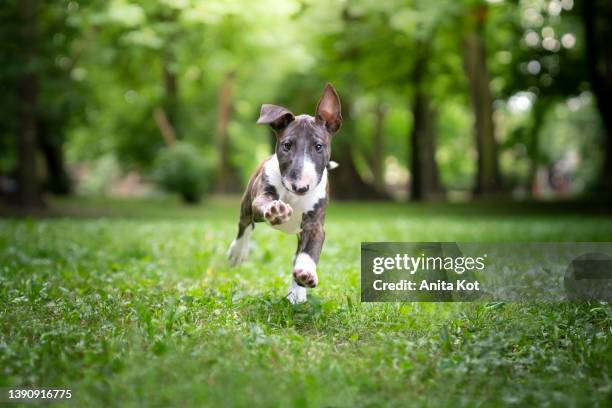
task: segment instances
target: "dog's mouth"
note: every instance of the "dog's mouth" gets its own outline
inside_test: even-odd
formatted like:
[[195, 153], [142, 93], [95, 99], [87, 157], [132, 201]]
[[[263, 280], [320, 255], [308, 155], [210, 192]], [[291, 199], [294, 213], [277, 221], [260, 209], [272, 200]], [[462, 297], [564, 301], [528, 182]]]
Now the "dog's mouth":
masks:
[[285, 180], [281, 178], [281, 183], [284, 188], [291, 193], [296, 194], [300, 195], [297, 193], [285, 183]]

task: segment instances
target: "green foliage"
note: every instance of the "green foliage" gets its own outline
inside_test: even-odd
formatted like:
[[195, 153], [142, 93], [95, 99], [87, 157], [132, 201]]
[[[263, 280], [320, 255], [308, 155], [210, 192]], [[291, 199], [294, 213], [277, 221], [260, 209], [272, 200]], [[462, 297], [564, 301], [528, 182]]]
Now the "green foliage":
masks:
[[[326, 221], [327, 238], [320, 264], [320, 287], [312, 291], [308, 304], [293, 306], [284, 301], [296, 238], [268, 228], [256, 227], [250, 261], [230, 270], [223, 255], [234, 236], [238, 202], [213, 200], [205, 206], [181, 206], [169, 201], [62, 201], [55, 210], [76, 211], [91, 218], [80, 220], [62, 219], [0, 222], [0, 367], [0, 387], [71, 387], [77, 406], [466, 406], [604, 406], [612, 394], [612, 311], [609, 305], [593, 303], [439, 304], [366, 304], [359, 301], [359, 242], [373, 238], [392, 241], [551, 241], [560, 240], [593, 241], [612, 240], [612, 219], [608, 216], [560, 213], [517, 206], [412, 205], [332, 204]], [[97, 214], [115, 218], [92, 219]]]
[[[38, 113], [52, 144], [63, 147], [69, 165], [90, 165], [100, 157], [114, 156], [123, 171], [149, 172], [163, 140], [152, 112], [163, 108], [177, 138], [203, 149], [217, 147], [219, 134], [229, 135], [228, 157], [216, 162], [230, 163], [246, 181], [255, 165], [271, 151], [269, 130], [255, 124], [261, 103], [283, 104], [298, 113], [312, 113], [323, 84], [333, 82], [342, 97], [345, 123], [334, 143], [335, 149], [353, 156], [364, 179], [371, 175], [372, 162], [400, 164], [403, 175], [409, 166], [413, 100], [417, 88], [428, 95], [435, 115], [438, 150], [436, 157], [442, 183], [451, 191], [473, 188], [477, 156], [474, 140], [474, 117], [464, 65], [465, 38], [483, 17], [484, 23], [481, 32], [495, 105], [495, 122], [502, 172], [510, 187], [529, 185], [531, 162], [543, 168], [553, 167], [563, 154], [548, 155], [547, 148], [565, 153], [566, 130], [580, 128], [586, 137], [573, 137], [581, 163], [600, 163], [601, 127], [592, 113], [597, 103], [590, 97], [585, 53], [586, 45], [578, 2], [553, 0], [494, 1], [474, 0], [428, 2], [423, 0], [391, 1], [358, 0], [343, 2], [285, 0], [235, 1], [66, 0], [40, 3], [37, 23], [38, 41], [32, 67], [39, 81]], [[3, 90], [0, 113], [0, 170], [4, 176], [15, 172], [16, 134], [19, 128], [19, 85], [24, 65], [19, 1], [9, 0], [0, 12], [0, 32], [7, 42], [1, 53], [6, 62], [0, 70], [0, 84]], [[575, 97], [587, 101], [579, 112], [587, 112], [588, 126], [576, 115], [556, 116], [554, 126], [540, 119]], [[232, 76], [228, 129], [218, 129], [221, 90], [227, 74]], [[383, 160], [371, 158], [378, 107], [385, 109]], [[589, 187], [598, 175], [598, 165], [572, 171], [576, 186]], [[512, 101], [518, 95], [529, 95], [529, 103], [517, 110]], [[419, 79], [414, 75], [419, 60], [423, 65]], [[543, 134], [543, 129], [561, 129], [558, 134]]]
[[22, 35], [25, 29], [22, 19], [22, 2], [17, 0], [8, 0], [2, 4], [0, 11], [0, 35], [4, 41], [4, 45], [0, 50], [0, 58], [3, 62], [0, 71], [0, 85], [2, 92], [0, 99], [0, 172], [7, 173], [14, 170], [16, 149], [15, 137], [21, 126], [21, 107], [19, 101], [23, 86], [24, 75], [31, 71], [36, 77], [39, 131], [44, 128], [43, 134], [38, 136], [46, 139], [50, 145], [62, 146], [73, 123], [82, 120], [85, 112], [84, 107], [91, 91], [88, 83], [84, 81], [84, 72], [78, 61], [84, 46], [82, 35], [87, 22], [79, 11], [79, 7], [93, 9], [93, 1], [84, 0], [79, 3], [65, 0], [45, 3], [39, 7], [36, 16], [35, 38], [36, 42], [32, 55], [25, 54], [26, 45]]
[[[236, 72], [232, 90], [232, 116], [228, 131], [231, 143], [230, 162], [239, 164], [245, 178], [262, 157], [269, 152], [267, 129], [254, 124], [262, 102], [273, 102], [277, 84], [291, 68], [302, 65], [306, 55], [301, 46], [294, 46], [294, 32], [289, 19], [293, 7], [268, 0], [263, 2], [234, 4], [223, 1], [200, 2], [182, 1], [153, 2], [147, 1], [114, 1], [102, 4], [99, 10], [83, 10], [97, 34], [86, 38], [86, 46], [81, 62], [94, 91], [85, 120], [75, 124], [69, 149], [73, 161], [90, 161], [92, 154], [114, 153], [124, 168], [148, 172], [163, 141], [153, 117], [154, 108], [163, 107], [179, 139], [203, 148], [216, 146], [215, 131], [217, 124], [218, 97], [227, 72]], [[166, 71], [174, 76], [176, 81], [175, 95], [169, 95]], [[283, 59], [276, 58], [280, 47], [286, 48]]]
[[179, 194], [186, 203], [195, 203], [199, 201], [203, 195], [210, 190], [214, 172], [214, 160], [212, 155], [204, 153], [196, 147], [186, 142], [179, 142], [172, 146], [163, 148], [159, 152], [153, 165], [152, 178], [161, 188], [169, 192]]

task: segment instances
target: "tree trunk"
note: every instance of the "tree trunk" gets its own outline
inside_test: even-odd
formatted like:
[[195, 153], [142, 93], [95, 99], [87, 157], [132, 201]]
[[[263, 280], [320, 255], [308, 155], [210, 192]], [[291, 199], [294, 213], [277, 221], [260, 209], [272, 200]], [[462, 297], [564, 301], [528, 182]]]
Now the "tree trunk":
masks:
[[604, 145], [604, 162], [598, 185], [598, 190], [607, 195], [612, 196], [612, 49], [609, 45], [612, 40], [612, 27], [610, 23], [612, 16], [612, 3], [608, 0], [599, 1], [595, 0], [583, 0], [583, 16], [586, 38], [586, 47], [592, 92], [596, 95], [597, 104], [604, 126], [605, 136]]
[[21, 0], [21, 7], [22, 29], [21, 34], [23, 43], [24, 63], [23, 74], [20, 82], [19, 91], [20, 115], [17, 133], [18, 161], [18, 196], [20, 204], [26, 208], [39, 207], [43, 204], [37, 175], [36, 152], [37, 148], [37, 113], [38, 91], [38, 79], [34, 67], [37, 52], [36, 48], [37, 40], [37, 21], [38, 5], [36, 0]]
[[174, 71], [173, 65], [175, 60], [171, 50], [167, 50], [162, 57], [162, 65], [164, 88], [164, 95], [163, 108], [168, 121], [174, 130], [177, 131], [178, 119], [178, 81], [176, 73]]
[[53, 134], [47, 123], [44, 119], [39, 118], [38, 127], [38, 141], [42, 152], [45, 158], [47, 172], [46, 189], [52, 193], [59, 195], [68, 195], [71, 191], [71, 183], [65, 164], [61, 141]]
[[216, 183], [215, 184], [215, 191], [223, 193], [239, 192], [242, 186], [237, 169], [232, 165], [230, 157], [230, 147], [228, 131], [233, 108], [232, 103], [232, 86], [236, 74], [232, 71], [228, 71], [225, 76], [219, 95], [218, 101], [217, 124], [215, 133], [219, 155], [219, 164]]
[[471, 100], [475, 118], [476, 147], [478, 152], [477, 175], [475, 194], [485, 195], [501, 191], [501, 183], [497, 152], [497, 145], [494, 135], [493, 108], [493, 100], [490, 89], [490, 80], [487, 66], [486, 51], [484, 40], [484, 28], [487, 12], [486, 5], [480, 5], [474, 11], [475, 29], [464, 38], [464, 65], [469, 84]]
[[350, 103], [345, 97], [342, 102], [344, 119], [342, 127], [338, 133], [333, 137], [332, 146], [332, 155], [331, 159], [339, 163], [339, 167], [330, 171], [329, 177], [331, 193], [332, 197], [336, 199], [355, 200], [381, 200], [390, 198], [384, 193], [379, 191], [373, 186], [365, 182], [360, 175], [354, 160], [352, 152], [352, 139], [355, 133], [352, 119], [350, 117]]
[[385, 147], [384, 132], [384, 128], [386, 113], [386, 108], [382, 102], [378, 102], [376, 107], [373, 140], [373, 147], [370, 162], [372, 172], [374, 180], [374, 186], [380, 191], [385, 191], [384, 168], [384, 153]]
[[537, 198], [539, 193], [539, 187], [537, 181], [537, 173], [540, 162], [540, 131], [544, 123], [544, 119], [549, 101], [545, 101], [538, 99], [534, 104], [532, 110], [532, 123], [529, 130], [530, 136], [530, 142], [529, 153], [530, 163], [528, 179], [529, 187], [533, 198]]
[[413, 125], [410, 137], [410, 171], [411, 175], [409, 183], [410, 198], [414, 201], [427, 201], [439, 198], [442, 193], [435, 156], [436, 148], [435, 114], [431, 106], [429, 96], [424, 89], [427, 71], [427, 65], [429, 58], [429, 45], [424, 43], [419, 45], [412, 78], [415, 91], [412, 109], [413, 117]]
[[[332, 150], [332, 159], [339, 163], [339, 167], [330, 171], [329, 179], [330, 181], [331, 194], [334, 199], [347, 200], [384, 200], [389, 198], [387, 195], [379, 191], [373, 186], [363, 181], [358, 171], [353, 158], [350, 144], [337, 143]], [[345, 134], [338, 137], [346, 136], [346, 134]]]
[[411, 171], [410, 186], [411, 200], [416, 201], [429, 201], [441, 198], [442, 190], [439, 180], [439, 176], [435, 158], [436, 146], [435, 114], [431, 108], [429, 96], [424, 93], [420, 85], [417, 86], [413, 110], [414, 122], [411, 134], [411, 160], [410, 167]]
[[153, 111], [153, 118], [160, 131], [161, 136], [165, 143], [167, 147], [175, 146], [177, 138], [174, 128], [171, 123], [164, 109], [160, 107], [156, 107]]

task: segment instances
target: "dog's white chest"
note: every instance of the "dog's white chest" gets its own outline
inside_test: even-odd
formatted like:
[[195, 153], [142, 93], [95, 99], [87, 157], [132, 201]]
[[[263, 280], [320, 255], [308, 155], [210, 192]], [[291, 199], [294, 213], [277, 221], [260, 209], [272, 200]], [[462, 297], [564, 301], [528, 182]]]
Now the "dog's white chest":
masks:
[[[291, 206], [293, 210], [293, 214], [288, 221], [282, 224], [274, 225], [272, 227], [278, 230], [289, 234], [298, 233], [301, 231], [301, 225], [303, 214], [314, 209], [320, 198], [317, 198], [316, 190], [309, 194], [302, 196], [298, 196], [287, 191], [286, 189], [282, 188], [279, 192], [279, 199]], [[323, 179], [321, 183], [323, 185]]]
[[304, 195], [297, 195], [287, 190], [281, 182], [277, 158], [275, 154], [266, 162], [265, 169], [265, 173], [269, 181], [275, 188], [279, 195], [279, 199], [292, 207], [293, 213], [290, 219], [285, 223], [271, 226], [274, 228], [285, 233], [291, 234], [300, 232], [303, 214], [313, 210], [321, 199], [325, 198], [327, 193], [327, 169], [324, 169], [323, 174], [319, 183], [312, 191]]

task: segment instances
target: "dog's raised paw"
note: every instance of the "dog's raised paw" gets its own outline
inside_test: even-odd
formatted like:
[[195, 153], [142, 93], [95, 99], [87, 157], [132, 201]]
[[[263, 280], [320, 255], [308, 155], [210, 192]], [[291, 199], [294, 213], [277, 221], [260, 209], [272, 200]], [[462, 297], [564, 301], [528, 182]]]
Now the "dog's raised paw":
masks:
[[316, 271], [316, 265], [310, 256], [306, 253], [302, 252], [296, 258], [294, 266], [293, 275], [294, 281], [300, 286], [304, 287], [313, 288], [317, 286], [318, 282], [318, 277]]
[[300, 286], [304, 287], [313, 288], [317, 286], [318, 282], [318, 278], [316, 272], [304, 269], [294, 269], [293, 274], [294, 279]]
[[274, 200], [269, 204], [264, 213], [265, 219], [272, 225], [277, 225], [282, 224], [288, 221], [291, 217], [293, 213], [292, 207], [288, 204], [280, 200]]

